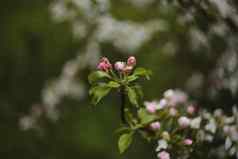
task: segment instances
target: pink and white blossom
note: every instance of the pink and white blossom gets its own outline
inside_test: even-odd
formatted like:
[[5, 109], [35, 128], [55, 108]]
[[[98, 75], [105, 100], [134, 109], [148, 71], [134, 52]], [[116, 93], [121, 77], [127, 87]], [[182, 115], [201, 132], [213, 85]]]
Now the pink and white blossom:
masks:
[[160, 123], [161, 122], [154, 122], [150, 124], [150, 128], [153, 130], [159, 130], [161, 126]]
[[162, 109], [167, 106], [167, 100], [166, 99], [162, 99], [159, 101], [158, 108], [158, 109]]
[[146, 102], [144, 103], [146, 107], [146, 110], [150, 113], [155, 113], [157, 110], [157, 102], [155, 101], [151, 101], [153, 102]]
[[164, 97], [165, 98], [168, 100], [168, 105], [173, 107], [178, 105], [179, 104], [185, 103], [187, 100], [187, 95], [183, 92], [179, 90], [174, 90], [170, 89], [166, 91], [165, 90]]
[[178, 121], [179, 126], [182, 126], [180, 127], [185, 128], [189, 126], [190, 124], [190, 119], [184, 116], [183, 116], [179, 118]]
[[118, 63], [117, 61], [114, 65], [114, 68], [118, 71], [123, 71], [126, 65], [125, 62], [118, 61]]

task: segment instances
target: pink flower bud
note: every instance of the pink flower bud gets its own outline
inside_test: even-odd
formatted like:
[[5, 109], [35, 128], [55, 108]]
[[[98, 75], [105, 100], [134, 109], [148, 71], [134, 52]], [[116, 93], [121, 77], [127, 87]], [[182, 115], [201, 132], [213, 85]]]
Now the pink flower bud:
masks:
[[157, 109], [157, 103], [153, 101], [154, 102], [145, 102], [146, 110], [150, 113], [155, 113]]
[[189, 139], [185, 139], [183, 143], [185, 143], [183, 144], [188, 146], [193, 144], [193, 140]]
[[105, 63], [102, 62], [97, 65], [97, 69], [102, 71], [106, 71], [106, 67]]
[[196, 112], [196, 108], [192, 105], [191, 105], [187, 107], [187, 113], [191, 115], [192, 115]]
[[178, 120], [178, 124], [183, 128], [185, 128], [189, 126], [190, 124], [190, 119], [184, 116], [180, 117]]
[[125, 65], [125, 62], [121, 62], [119, 61], [114, 64], [114, 68], [118, 71], [123, 71], [125, 67], [126, 63]]
[[107, 57], [102, 57], [100, 60], [100, 64], [101, 62], [106, 63], [110, 63], [110, 62]]
[[159, 153], [158, 156], [159, 159], [170, 159], [170, 154], [168, 152], [164, 151], [163, 151]]
[[102, 71], [106, 71], [106, 72], [111, 69], [112, 69], [112, 66], [109, 60], [105, 57], [103, 57], [102, 59], [101, 57], [99, 64], [97, 65], [97, 69], [101, 70]]
[[128, 58], [127, 63], [128, 66], [133, 66], [133, 68], [136, 64], [136, 58], [133, 56], [132, 56]]
[[160, 128], [160, 122], [154, 122], [150, 124], [150, 128], [153, 130], [159, 130]]

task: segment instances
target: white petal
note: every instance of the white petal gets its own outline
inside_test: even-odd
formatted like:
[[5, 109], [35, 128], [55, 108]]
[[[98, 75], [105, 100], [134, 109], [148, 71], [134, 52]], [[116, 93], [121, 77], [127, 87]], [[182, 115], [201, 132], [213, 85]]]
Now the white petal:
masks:
[[217, 122], [213, 119], [210, 119], [209, 122], [205, 127], [206, 130], [212, 133], [215, 133], [217, 128], [216, 123]]
[[236, 148], [234, 147], [232, 147], [230, 151], [229, 152], [229, 153], [231, 156], [235, 154], [236, 152]]
[[156, 149], [157, 153], [158, 152], [163, 149], [167, 149], [168, 145], [167, 141], [162, 139], [163, 140], [159, 140], [158, 143], [158, 147]]
[[212, 135], [208, 134], [205, 135], [205, 140], [209, 142], [212, 142], [214, 138]]
[[232, 144], [232, 142], [230, 138], [228, 137], [227, 136], [225, 143], [225, 150], [229, 150], [227, 149], [231, 148]]
[[201, 117], [197, 117], [197, 118], [192, 119], [190, 125], [192, 129], [199, 129], [200, 128], [200, 124], [202, 119]]
[[230, 124], [234, 122], [235, 120], [235, 118], [233, 117], [227, 117], [226, 119], [225, 117], [224, 123], [226, 124]]

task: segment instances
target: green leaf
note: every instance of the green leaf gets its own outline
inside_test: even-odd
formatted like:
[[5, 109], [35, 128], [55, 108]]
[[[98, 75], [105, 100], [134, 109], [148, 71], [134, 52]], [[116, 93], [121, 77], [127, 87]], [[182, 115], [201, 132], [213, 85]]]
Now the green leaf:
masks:
[[92, 97], [92, 103], [95, 105], [99, 103], [101, 99], [107, 95], [111, 90], [111, 88], [104, 84], [105, 85], [102, 85], [96, 86], [91, 89], [89, 93]]
[[143, 108], [138, 111], [138, 116], [141, 122], [141, 124], [148, 124], [153, 121], [157, 118], [157, 116], [149, 113], [146, 109]]
[[131, 133], [126, 133], [120, 136], [118, 144], [118, 146], [120, 154], [122, 154], [128, 149], [131, 144], [133, 140], [133, 138], [134, 132], [129, 132]]
[[131, 75], [127, 77], [127, 81], [130, 82], [132, 82], [138, 79], [139, 77], [135, 75]]
[[120, 84], [119, 83], [114, 81], [111, 81], [106, 85], [111, 88], [116, 88], [120, 87]]
[[105, 84], [106, 83], [103, 83], [101, 84], [93, 87], [90, 89], [89, 94], [90, 95], [92, 96], [92, 103], [95, 105], [99, 103], [101, 99], [107, 95], [111, 90], [112, 88], [116, 88], [120, 87], [120, 84], [114, 81], [111, 81]]
[[90, 84], [92, 84], [101, 79], [106, 78], [111, 78], [109, 74], [105, 72], [101, 71], [96, 71], [92, 73], [88, 76], [88, 80]]
[[145, 76], [147, 80], [148, 79], [149, 81], [151, 74], [152, 76], [152, 72], [151, 71], [144, 68], [136, 68], [136, 69], [133, 74], [133, 75], [138, 76]]
[[138, 106], [137, 95], [135, 89], [131, 87], [127, 87], [127, 92], [129, 100], [133, 105]]

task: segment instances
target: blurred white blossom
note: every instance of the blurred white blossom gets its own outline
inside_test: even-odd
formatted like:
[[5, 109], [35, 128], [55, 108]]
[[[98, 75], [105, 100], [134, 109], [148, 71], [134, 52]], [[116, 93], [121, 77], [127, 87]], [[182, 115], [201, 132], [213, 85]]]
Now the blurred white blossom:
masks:
[[167, 141], [163, 139], [162, 139], [158, 141], [158, 145], [156, 149], [157, 153], [158, 152], [164, 149], [164, 150], [167, 149], [168, 145]]

